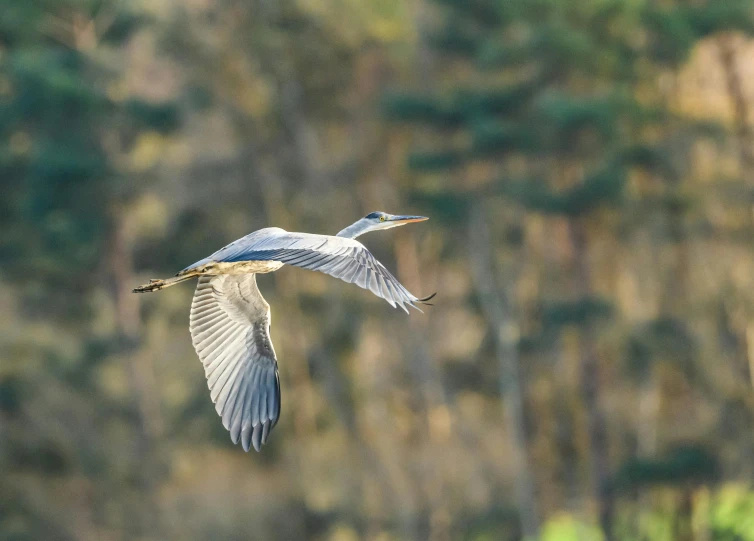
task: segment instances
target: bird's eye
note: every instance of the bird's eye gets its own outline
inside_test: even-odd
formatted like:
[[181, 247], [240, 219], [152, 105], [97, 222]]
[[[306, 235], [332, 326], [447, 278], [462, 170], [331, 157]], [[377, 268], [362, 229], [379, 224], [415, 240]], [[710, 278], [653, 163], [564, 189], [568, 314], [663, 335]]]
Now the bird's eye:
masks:
[[384, 222], [386, 218], [384, 217], [386, 216], [380, 216], [380, 221], [383, 222]]

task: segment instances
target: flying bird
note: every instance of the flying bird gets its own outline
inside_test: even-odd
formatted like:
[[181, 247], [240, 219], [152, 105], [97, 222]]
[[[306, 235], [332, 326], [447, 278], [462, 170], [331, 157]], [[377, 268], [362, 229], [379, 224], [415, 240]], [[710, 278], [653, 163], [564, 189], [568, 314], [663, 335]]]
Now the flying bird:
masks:
[[322, 272], [369, 290], [392, 305], [408, 312], [408, 307], [418, 308], [417, 303], [427, 304], [434, 294], [424, 298], [416, 298], [355, 238], [367, 232], [387, 229], [428, 219], [421, 216], [393, 215], [382, 212], [372, 212], [341, 231], [335, 236], [290, 232], [275, 227], [260, 229], [237, 240], [165, 280], [153, 280], [134, 289], [135, 293], [153, 292], [196, 277], [198, 282], [190, 310], [190, 331], [193, 345], [203, 364], [211, 398], [234, 444], [240, 442], [247, 453], [252, 445], [259, 452], [279, 418], [281, 398], [277, 360], [270, 336], [270, 308], [257, 287], [256, 274], [274, 272], [285, 264]]

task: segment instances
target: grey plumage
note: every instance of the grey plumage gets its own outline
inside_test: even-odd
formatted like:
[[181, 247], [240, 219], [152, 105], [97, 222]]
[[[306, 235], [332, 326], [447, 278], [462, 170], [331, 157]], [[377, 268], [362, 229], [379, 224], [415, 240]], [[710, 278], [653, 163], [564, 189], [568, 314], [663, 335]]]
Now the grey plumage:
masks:
[[194, 277], [199, 277], [190, 312], [190, 329], [193, 345], [203, 364], [212, 401], [234, 443], [241, 442], [245, 452], [252, 447], [259, 451], [278, 421], [280, 414], [280, 387], [276, 356], [270, 336], [270, 308], [257, 287], [256, 274], [271, 272], [286, 264], [325, 273], [368, 290], [407, 312], [409, 306], [421, 311], [416, 304], [426, 303], [431, 297], [419, 298], [410, 293], [355, 237], [368, 231], [393, 227], [426, 219], [415, 216], [395, 216], [375, 211], [334, 236], [287, 232], [279, 228], [265, 228], [243, 237], [181, 271], [172, 279], [150, 281], [133, 292], [156, 291]]
[[242, 442], [244, 450], [248, 451], [251, 443], [258, 452], [280, 415], [280, 390], [276, 355], [269, 335], [270, 309], [256, 286], [256, 274], [204, 276], [199, 278], [190, 313], [190, 330], [194, 347], [204, 366], [212, 401], [234, 443]]
[[332, 236], [302, 233], [291, 233], [279, 228], [265, 228], [252, 233], [226, 246], [208, 257], [181, 271], [186, 274], [211, 262], [232, 263], [255, 261], [276, 261], [289, 265], [325, 273], [371, 291], [376, 295], [384, 299], [394, 307], [398, 306], [408, 313], [407, 305], [420, 310], [415, 304], [423, 301], [413, 295], [370, 253], [366, 247], [355, 239]]

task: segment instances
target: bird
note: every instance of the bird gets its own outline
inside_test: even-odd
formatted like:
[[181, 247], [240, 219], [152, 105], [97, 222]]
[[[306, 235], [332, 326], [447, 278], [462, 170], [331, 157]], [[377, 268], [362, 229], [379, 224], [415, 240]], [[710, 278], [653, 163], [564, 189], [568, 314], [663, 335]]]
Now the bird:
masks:
[[286, 231], [277, 227], [264, 228], [250, 233], [180, 271], [170, 279], [154, 279], [134, 289], [134, 293], [154, 292], [194, 278], [199, 278], [190, 308], [190, 332], [194, 348], [203, 365], [211, 398], [234, 445], [240, 442], [247, 453], [252, 446], [259, 453], [277, 423], [281, 413], [281, 395], [277, 359], [270, 335], [270, 307], [257, 286], [256, 275], [273, 272], [286, 265], [322, 272], [366, 289], [408, 313], [408, 306], [420, 310], [418, 304], [428, 304], [435, 294], [419, 298], [409, 292], [356, 238], [366, 233], [424, 221], [429, 218], [412, 215], [394, 215], [379, 211], [368, 214], [334, 236]]

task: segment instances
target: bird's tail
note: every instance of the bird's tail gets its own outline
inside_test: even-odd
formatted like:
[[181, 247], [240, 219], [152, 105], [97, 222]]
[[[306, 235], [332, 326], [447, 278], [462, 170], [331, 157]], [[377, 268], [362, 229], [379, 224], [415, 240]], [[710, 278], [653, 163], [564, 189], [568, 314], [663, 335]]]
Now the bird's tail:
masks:
[[188, 272], [188, 273], [162, 280], [163, 279], [154, 279], [145, 284], [133, 289], [132, 293], [141, 293], [158, 291], [164, 288], [172, 286], [197, 276], [201, 273], [198, 272]]

